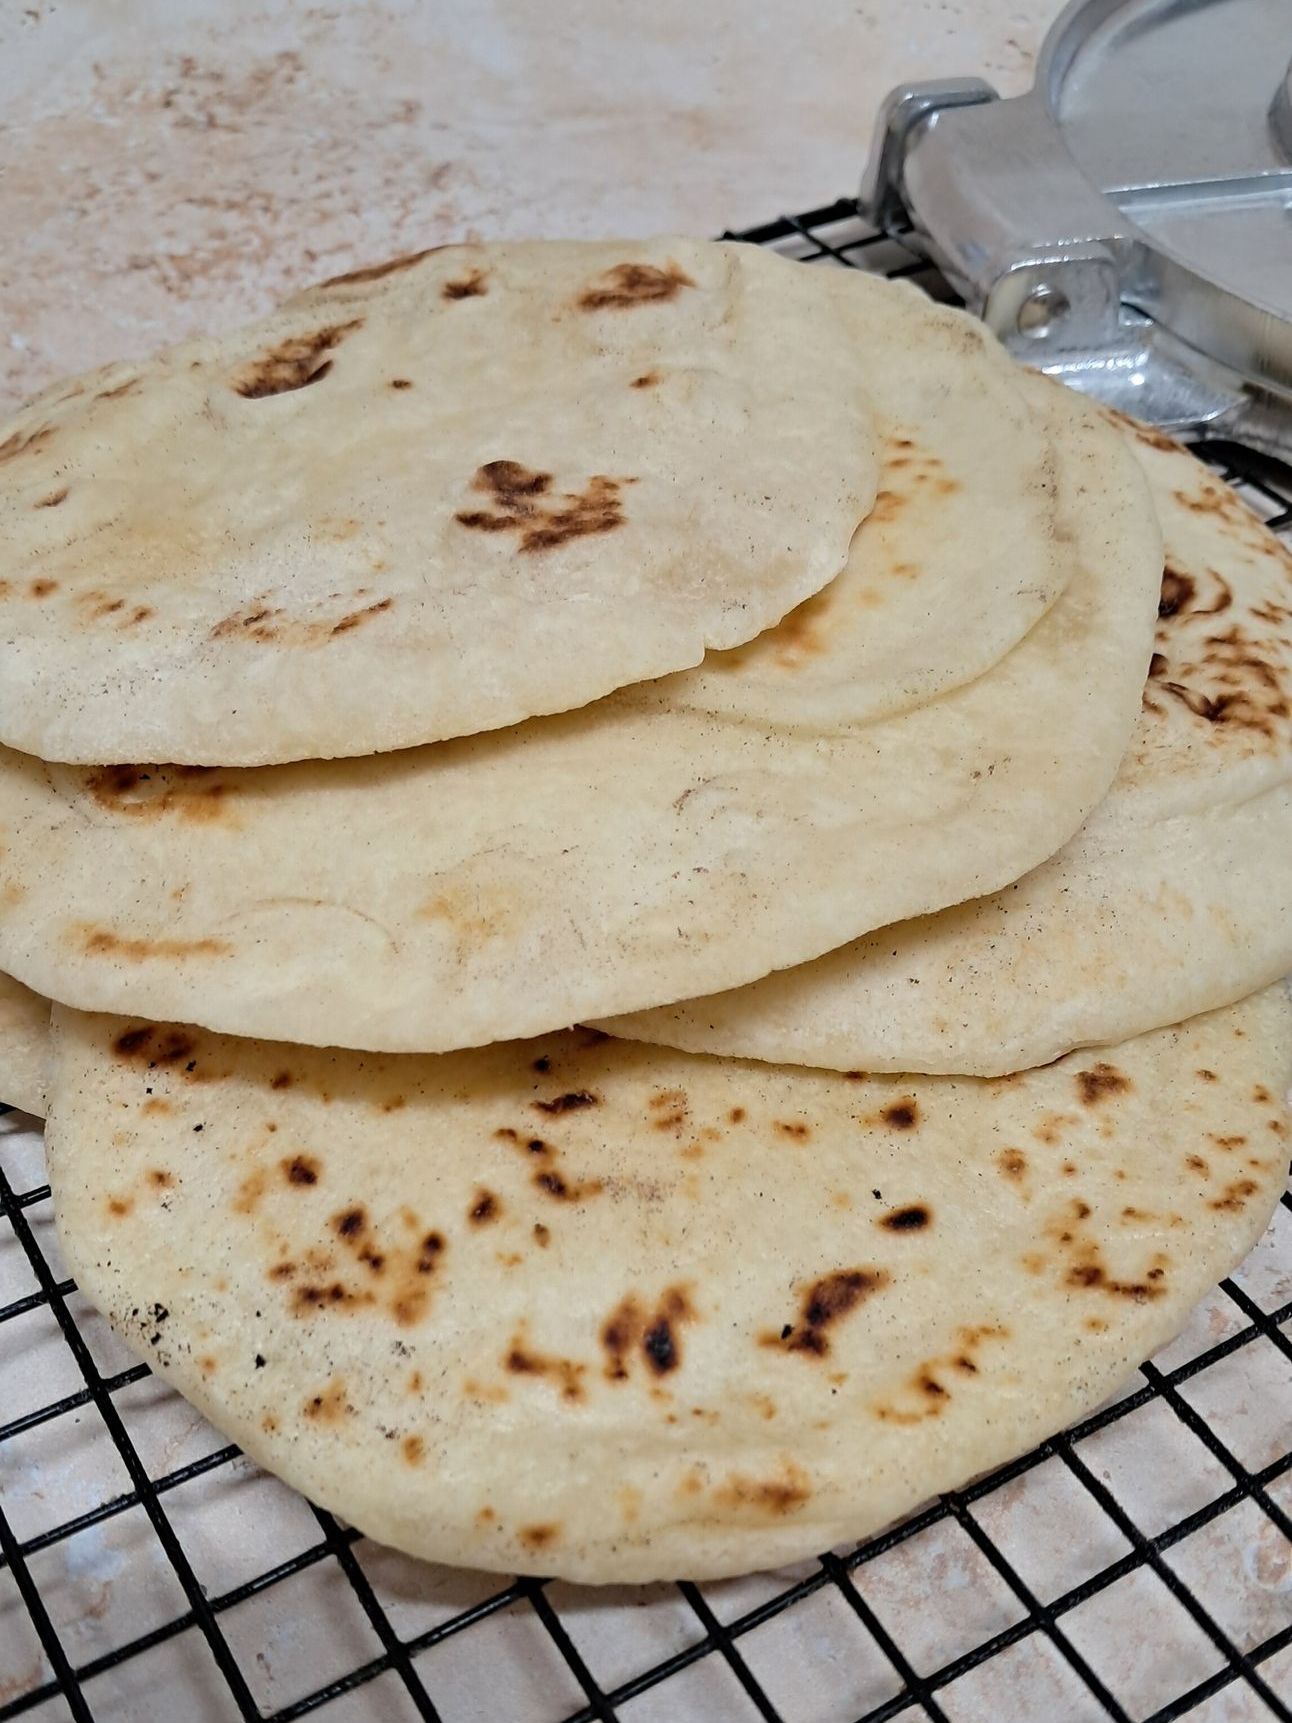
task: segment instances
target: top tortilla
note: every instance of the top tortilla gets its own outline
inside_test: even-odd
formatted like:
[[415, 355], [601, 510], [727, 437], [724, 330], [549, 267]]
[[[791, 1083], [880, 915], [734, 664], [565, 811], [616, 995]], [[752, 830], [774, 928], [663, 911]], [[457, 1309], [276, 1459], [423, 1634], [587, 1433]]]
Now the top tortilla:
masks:
[[529, 716], [574, 708], [619, 687], [696, 664], [707, 648], [730, 648], [771, 625], [837, 574], [876, 490], [876, 438], [866, 400], [867, 346], [847, 332], [851, 305], [839, 272], [810, 271], [752, 247], [672, 239], [454, 247], [358, 272], [300, 296], [256, 324], [54, 386], [0, 427], [0, 741], [51, 760], [241, 765], [371, 753], [505, 726]]

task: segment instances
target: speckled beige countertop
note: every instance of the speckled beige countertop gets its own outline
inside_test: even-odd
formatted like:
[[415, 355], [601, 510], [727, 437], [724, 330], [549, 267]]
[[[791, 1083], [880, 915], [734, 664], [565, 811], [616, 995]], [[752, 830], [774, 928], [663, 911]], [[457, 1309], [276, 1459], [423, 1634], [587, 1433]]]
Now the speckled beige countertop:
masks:
[[[296, 285], [388, 255], [462, 237], [720, 231], [829, 202], [856, 186], [879, 97], [902, 78], [979, 73], [1007, 94], [1024, 87], [1055, 0], [382, 0], [30, 0], [0, 0], [0, 410], [64, 373], [254, 315]], [[964, 1523], [944, 1517], [857, 1570], [866, 1605], [921, 1672], [935, 1670], [1025, 1614]], [[145, 1512], [138, 1505], [37, 1551], [29, 1563], [71, 1661], [82, 1665], [182, 1614], [185, 1602]], [[901, 1679], [840, 1591], [830, 1585], [740, 1636], [742, 1656], [787, 1723], [843, 1723], [898, 1693]], [[276, 1709], [376, 1655], [381, 1648], [334, 1561], [325, 1560], [227, 1610], [220, 1623], [259, 1704]], [[1070, 1641], [1139, 1719], [1219, 1669], [1221, 1656], [1156, 1573], [1134, 1564], [1063, 1617]], [[446, 1723], [555, 1723], [583, 1700], [532, 1608], [520, 1601], [422, 1652], [416, 1666]], [[167, 1491], [166, 1513], [208, 1595], [224, 1593], [319, 1539], [303, 1501], [240, 1459]], [[1067, 1466], [1053, 1456], [981, 1498], [971, 1518], [1044, 1601], [1126, 1556], [1131, 1546]], [[1148, 1537], [1223, 1496], [1233, 1479], [1163, 1399], [1149, 1400], [1078, 1444], [1084, 1465]], [[1292, 1626], [1292, 1544], [1247, 1500], [1173, 1544], [1166, 1560], [1242, 1646]], [[0, 1445], [0, 1502], [17, 1537], [28, 1539], [119, 1494], [128, 1483], [101, 1415], [81, 1405]], [[552, 1589], [547, 1594], [596, 1679], [608, 1690], [703, 1636], [695, 1611], [674, 1588]], [[1286, 1452], [1292, 1420], [1292, 1362], [1267, 1336], [1192, 1374], [1180, 1393], [1246, 1466], [1261, 1467]], [[939, 1692], [951, 1723], [1074, 1723], [1103, 1715], [1044, 1633], [1031, 1631]], [[238, 1715], [199, 1635], [191, 1628], [93, 1679], [85, 1693], [101, 1723], [222, 1723]], [[499, 1581], [420, 1565], [362, 1541], [356, 1557], [397, 1632], [408, 1638], [495, 1595]], [[0, 1329], [0, 1424], [77, 1389], [79, 1377], [48, 1306], [38, 1304]], [[758, 1715], [716, 1652], [617, 1707], [622, 1723], [732, 1723]], [[155, 1478], [221, 1446], [201, 1417], [149, 1379], [113, 1396], [146, 1467]], [[0, 1569], [0, 1707], [47, 1680], [50, 1671], [9, 1572]], [[1292, 1211], [1284, 1209], [1236, 1279], [1255, 1309], [1272, 1312], [1292, 1300]], [[1178, 1369], [1252, 1325], [1234, 1299], [1217, 1291], [1157, 1364]], [[388, 1675], [324, 1710], [335, 1723], [400, 1723], [415, 1712]], [[816, 1565], [702, 1589], [717, 1619], [734, 1622]], [[12, 1117], [0, 1123], [0, 1165], [18, 1190], [42, 1182], [39, 1135]], [[1241, 1684], [1223, 1688], [1189, 1715], [1194, 1723], [1251, 1723], [1274, 1714]], [[31, 1295], [36, 1281], [19, 1239], [0, 1221], [0, 1306]], [[130, 1357], [75, 1294], [69, 1303], [103, 1372], [127, 1368]], [[48, 1200], [26, 1209], [35, 1236], [59, 1273]], [[1292, 1646], [1262, 1666], [1274, 1690], [1292, 1693]], [[40, 1723], [70, 1715], [53, 1699], [27, 1714]], [[1292, 1473], [1269, 1488], [1292, 1511]]]
[[1008, 93], [1028, 85], [1035, 49], [1058, 0], [649, 0], [332, 0], [0, 0], [0, 409], [12, 405], [56, 376], [258, 313], [294, 286], [387, 255], [465, 237], [637, 234], [673, 229], [702, 235], [831, 201], [855, 188], [881, 95], [903, 77], [979, 73]]

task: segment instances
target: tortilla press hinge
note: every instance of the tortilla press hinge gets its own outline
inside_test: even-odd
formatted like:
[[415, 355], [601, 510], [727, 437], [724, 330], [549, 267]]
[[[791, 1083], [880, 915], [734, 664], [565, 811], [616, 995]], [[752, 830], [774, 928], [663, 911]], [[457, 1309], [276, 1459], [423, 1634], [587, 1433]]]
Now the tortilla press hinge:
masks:
[[[1216, 34], [1222, 22], [1239, 25], [1234, 1], [1194, 0], [1183, 10], [1171, 0], [1077, 0], [1059, 20], [1042, 50], [1035, 87], [1024, 96], [1004, 100], [980, 78], [916, 83], [891, 91], [881, 110], [859, 197], [862, 218], [927, 256], [1014, 356], [1149, 422], [1180, 432], [1234, 437], [1292, 457], [1292, 67], [1263, 98], [1251, 87], [1257, 47], [1252, 35]], [[1280, 68], [1292, 44], [1292, 19], [1285, 0], [1235, 0], [1250, 25], [1281, 41]], [[1200, 125], [1178, 110], [1183, 99], [1211, 105]]]

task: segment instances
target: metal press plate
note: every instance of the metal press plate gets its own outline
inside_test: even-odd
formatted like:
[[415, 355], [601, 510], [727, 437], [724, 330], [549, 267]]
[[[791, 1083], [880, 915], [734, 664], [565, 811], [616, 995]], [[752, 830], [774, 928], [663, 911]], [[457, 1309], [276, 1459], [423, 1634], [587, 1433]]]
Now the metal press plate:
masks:
[[1285, 94], [1292, 54], [1292, 0], [1096, 0], [1067, 9], [1046, 41], [1036, 82], [1076, 164], [1151, 241], [1153, 247], [1276, 317], [1292, 317], [1292, 113]]
[[864, 216], [889, 229], [903, 225], [1017, 356], [1152, 422], [1180, 431], [1210, 429], [1292, 456], [1292, 0], [1074, 0], [1048, 33], [1032, 92], [1005, 102], [976, 78], [908, 86], [890, 93], [858, 200]]

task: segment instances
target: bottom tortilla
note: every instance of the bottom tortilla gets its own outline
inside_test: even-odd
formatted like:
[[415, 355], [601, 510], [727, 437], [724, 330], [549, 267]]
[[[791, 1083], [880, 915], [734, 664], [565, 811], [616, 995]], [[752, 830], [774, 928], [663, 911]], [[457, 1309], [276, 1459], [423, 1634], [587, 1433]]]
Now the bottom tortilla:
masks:
[[694, 1056], [579, 1031], [457, 1054], [373, 1056], [271, 1044], [55, 1008], [48, 1148], [60, 1236], [77, 1281], [129, 1343], [259, 1462], [375, 1538], [436, 1561], [598, 1582], [717, 1577], [781, 1563], [870, 1532], [1012, 1457], [1096, 1405], [1181, 1327], [1197, 1298], [1241, 1259], [1263, 1228], [1286, 1178], [1292, 1007], [1280, 987], [1206, 1016], [1010, 1078], [864, 1077]]

